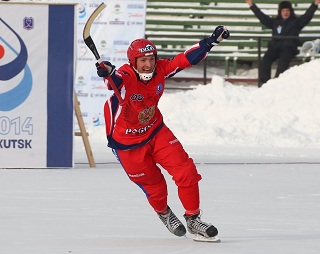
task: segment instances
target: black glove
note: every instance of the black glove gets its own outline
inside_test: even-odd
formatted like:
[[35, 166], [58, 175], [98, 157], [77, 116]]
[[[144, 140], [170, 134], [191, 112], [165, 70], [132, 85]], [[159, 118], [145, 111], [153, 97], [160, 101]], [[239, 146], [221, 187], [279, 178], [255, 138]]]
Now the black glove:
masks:
[[212, 35], [206, 39], [206, 42], [214, 46], [218, 45], [223, 39], [225, 39], [229, 38], [230, 34], [227, 28], [224, 26], [219, 25], [219, 26], [216, 27]]
[[97, 74], [99, 77], [103, 77], [106, 78], [110, 75], [112, 75], [115, 70], [115, 66], [113, 65], [108, 61], [104, 61], [99, 64], [98, 62], [95, 64], [97, 69]]

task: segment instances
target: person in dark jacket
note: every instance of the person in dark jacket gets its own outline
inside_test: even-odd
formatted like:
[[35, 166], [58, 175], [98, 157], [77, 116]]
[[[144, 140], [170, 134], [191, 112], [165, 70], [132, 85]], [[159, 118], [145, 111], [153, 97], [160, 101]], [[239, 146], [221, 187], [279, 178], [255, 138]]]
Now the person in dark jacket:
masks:
[[299, 53], [298, 48], [298, 44], [299, 42], [297, 38], [282, 38], [286, 36], [292, 37], [299, 36], [300, 31], [309, 23], [318, 7], [320, 0], [314, 0], [310, 6], [302, 16], [295, 16], [294, 10], [290, 1], [280, 1], [278, 8], [278, 15], [274, 18], [269, 16], [262, 12], [252, 0], [245, 0], [255, 15], [265, 27], [272, 29], [272, 38], [268, 44], [268, 48], [260, 63], [259, 70], [259, 87], [271, 78], [271, 69], [272, 63], [278, 59], [278, 65], [276, 71], [275, 77], [278, 77], [282, 73], [287, 70], [292, 59]]

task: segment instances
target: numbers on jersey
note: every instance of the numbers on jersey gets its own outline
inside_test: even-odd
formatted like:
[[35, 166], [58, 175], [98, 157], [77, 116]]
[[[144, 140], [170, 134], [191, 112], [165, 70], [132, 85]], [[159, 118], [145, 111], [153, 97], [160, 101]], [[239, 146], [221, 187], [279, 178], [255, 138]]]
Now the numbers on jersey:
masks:
[[133, 95], [129, 98], [133, 101], [142, 101], [144, 98], [142, 94], [131, 94]]

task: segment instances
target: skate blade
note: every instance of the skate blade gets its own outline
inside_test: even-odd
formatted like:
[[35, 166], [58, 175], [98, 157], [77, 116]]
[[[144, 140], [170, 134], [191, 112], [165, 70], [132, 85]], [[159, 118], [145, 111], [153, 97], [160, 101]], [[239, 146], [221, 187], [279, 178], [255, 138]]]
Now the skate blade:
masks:
[[194, 241], [199, 242], [206, 242], [219, 243], [221, 242], [220, 238], [216, 237], [218, 236], [210, 237], [205, 237], [201, 235], [197, 234], [193, 237], [193, 239]]

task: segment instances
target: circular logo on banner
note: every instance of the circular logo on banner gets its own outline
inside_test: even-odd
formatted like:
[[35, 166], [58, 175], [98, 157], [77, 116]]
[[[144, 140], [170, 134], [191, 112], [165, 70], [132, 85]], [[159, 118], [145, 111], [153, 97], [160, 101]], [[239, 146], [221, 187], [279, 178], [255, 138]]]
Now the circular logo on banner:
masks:
[[[16, 37], [20, 44], [20, 52], [17, 52], [11, 44], [9, 43], [0, 35], [0, 59], [6, 58], [6, 54], [11, 53], [15, 58], [9, 62], [4, 64], [5, 65], [0, 65], [0, 81], [7, 81], [15, 77], [24, 70], [24, 74], [21, 81], [14, 87], [4, 92], [0, 93], [0, 111], [9, 111], [17, 107], [23, 103], [28, 97], [31, 91], [32, 85], [32, 77], [30, 68], [27, 64], [28, 54], [25, 44], [21, 38], [4, 20], [0, 18], [0, 23], [4, 24]], [[0, 84], [2, 86], [6, 83], [4, 82]]]
[[79, 5], [78, 3], [78, 8], [79, 18], [81, 19], [85, 17], [86, 15], [86, 9], [84, 5], [80, 3]]

